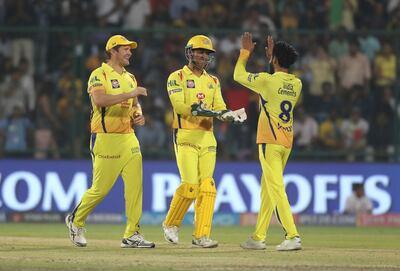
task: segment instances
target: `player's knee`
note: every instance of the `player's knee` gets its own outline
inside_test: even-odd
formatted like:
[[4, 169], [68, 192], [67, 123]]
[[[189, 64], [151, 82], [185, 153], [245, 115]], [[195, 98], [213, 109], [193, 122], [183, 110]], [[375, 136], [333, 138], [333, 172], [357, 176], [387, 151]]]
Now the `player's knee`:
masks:
[[201, 194], [204, 193], [215, 195], [216, 195], [216, 187], [215, 182], [213, 178], [207, 178], [203, 180], [202, 179], [200, 186], [200, 192]]
[[191, 199], [195, 199], [197, 196], [199, 192], [199, 185], [197, 184], [183, 183], [177, 188], [176, 192], [180, 195], [185, 198]]

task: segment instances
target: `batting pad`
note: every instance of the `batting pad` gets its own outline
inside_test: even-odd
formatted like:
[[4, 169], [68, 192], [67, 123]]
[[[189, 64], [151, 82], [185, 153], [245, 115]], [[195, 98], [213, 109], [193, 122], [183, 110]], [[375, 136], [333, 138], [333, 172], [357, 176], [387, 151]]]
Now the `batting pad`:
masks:
[[168, 213], [164, 222], [164, 225], [169, 226], [180, 226], [185, 215], [188, 209], [192, 203], [195, 198], [197, 197], [199, 189], [199, 184], [194, 184], [182, 183], [177, 189], [172, 199]]
[[214, 211], [214, 207], [216, 196], [216, 188], [214, 180], [211, 178], [207, 178], [201, 182], [200, 187], [199, 195], [196, 200], [195, 209], [195, 222], [194, 237], [198, 239], [205, 236], [209, 238], [211, 233], [212, 220]]

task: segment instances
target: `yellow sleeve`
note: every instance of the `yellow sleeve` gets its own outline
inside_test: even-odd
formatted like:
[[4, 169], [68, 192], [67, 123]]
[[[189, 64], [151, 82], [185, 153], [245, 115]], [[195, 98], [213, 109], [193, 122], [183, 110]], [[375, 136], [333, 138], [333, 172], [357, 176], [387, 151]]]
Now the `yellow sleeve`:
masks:
[[90, 94], [94, 91], [98, 89], [105, 89], [106, 84], [104, 75], [103, 74], [101, 70], [102, 69], [95, 69], [91, 74], [88, 81], [88, 93]]
[[216, 90], [214, 94], [213, 106], [212, 110], [221, 111], [221, 110], [225, 110], [227, 109], [221, 92], [221, 88], [220, 81], [215, 77], [212, 78], [216, 81]]
[[248, 88], [257, 93], [260, 93], [265, 87], [266, 81], [271, 75], [267, 73], [250, 73], [246, 71], [246, 65], [250, 54], [248, 50], [242, 49], [241, 48], [239, 57], [235, 66], [234, 73], [234, 80], [244, 86]]
[[179, 77], [178, 73], [174, 71], [169, 77], [167, 83], [167, 88], [169, 97], [173, 108], [176, 113], [182, 115], [187, 115], [191, 116], [191, 105], [185, 103], [185, 99], [184, 95], [182, 82], [183, 82]]

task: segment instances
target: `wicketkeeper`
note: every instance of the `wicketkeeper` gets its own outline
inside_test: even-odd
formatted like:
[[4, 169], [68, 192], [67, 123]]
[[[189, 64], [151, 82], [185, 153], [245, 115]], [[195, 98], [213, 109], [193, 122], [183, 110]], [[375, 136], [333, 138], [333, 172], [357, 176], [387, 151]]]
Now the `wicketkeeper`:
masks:
[[164, 235], [166, 240], [173, 244], [178, 244], [178, 231], [184, 217], [191, 204], [195, 201], [195, 217], [192, 243], [194, 247], [209, 248], [218, 247], [218, 242], [210, 238], [216, 193], [216, 188], [213, 176], [216, 160], [217, 143], [213, 133], [213, 118], [216, 117], [223, 121], [242, 123], [246, 120], [246, 114], [243, 108], [234, 112], [227, 109], [221, 93], [221, 88], [218, 78], [205, 72], [207, 67], [213, 59], [214, 50], [211, 39], [203, 35], [196, 35], [189, 40], [185, 49], [185, 54], [189, 63], [181, 69], [170, 74], [167, 84], [167, 88], [174, 113], [173, 127], [174, 131], [174, 144], [177, 163], [181, 178], [181, 183], [174, 195], [167, 215], [163, 224]]

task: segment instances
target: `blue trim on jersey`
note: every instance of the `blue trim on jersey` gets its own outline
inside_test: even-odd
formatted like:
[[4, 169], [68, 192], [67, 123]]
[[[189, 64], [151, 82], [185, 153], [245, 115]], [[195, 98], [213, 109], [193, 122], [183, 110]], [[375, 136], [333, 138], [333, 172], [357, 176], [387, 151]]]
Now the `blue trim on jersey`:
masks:
[[92, 133], [91, 136], [91, 140], [90, 153], [92, 154], [92, 158], [93, 160], [95, 156], [94, 153], [94, 147], [96, 139], [97, 134], [96, 133]]
[[107, 108], [103, 107], [101, 109], [101, 119], [102, 127], [104, 132], [107, 133], [107, 131], [105, 125], [105, 119], [106, 109]]
[[265, 104], [268, 102], [264, 100], [261, 95], [259, 95], [262, 102], [261, 104], [268, 119], [269, 125], [271, 129], [273, 135], [276, 141], [277, 139], [277, 138], [272, 125], [270, 116], [267, 110], [266, 109]]
[[182, 127], [181, 122], [181, 115], [179, 114], [177, 114], [178, 122], [178, 126], [181, 130]]
[[261, 145], [264, 158], [265, 160], [266, 158], [266, 143], [262, 143]]

